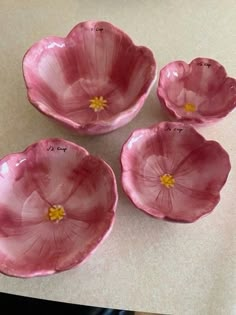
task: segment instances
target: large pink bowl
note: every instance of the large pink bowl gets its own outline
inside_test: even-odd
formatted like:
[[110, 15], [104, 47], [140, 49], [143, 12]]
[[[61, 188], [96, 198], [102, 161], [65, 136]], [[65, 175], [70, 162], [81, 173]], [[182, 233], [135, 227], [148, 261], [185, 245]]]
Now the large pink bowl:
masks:
[[157, 94], [162, 104], [167, 110], [171, 116], [178, 120], [194, 123], [205, 123], [217, 121], [225, 116], [236, 107], [236, 79], [227, 76], [225, 69], [221, 64], [214, 60], [207, 58], [196, 58], [189, 64], [183, 61], [178, 61], [172, 62], [165, 66], [160, 72]]
[[182, 222], [192, 222], [204, 215], [212, 211], [220, 199], [220, 191], [225, 183], [231, 167], [229, 157], [225, 150], [216, 141], [206, 141], [193, 127], [180, 123], [163, 122], [158, 125], [145, 129], [141, 129], [134, 131], [123, 147], [121, 155], [122, 175], [122, 183], [124, 190], [136, 207], [157, 218], [177, 221]]
[[111, 229], [113, 223], [117, 201], [117, 191], [115, 178], [111, 169], [104, 161], [92, 156], [83, 148], [70, 142], [60, 139], [46, 139], [32, 145], [22, 152], [9, 155], [0, 161], [0, 272], [9, 275], [20, 277], [30, 277], [42, 275], [47, 275], [66, 270], [79, 264], [87, 258], [90, 253], [94, 251]]
[[65, 38], [57, 37], [47, 37], [34, 44], [26, 53], [23, 60], [23, 72], [30, 102], [40, 111], [82, 134], [100, 134], [109, 132], [124, 125], [134, 118], [140, 110], [155, 79], [156, 71], [156, 65], [153, 54], [148, 48], [134, 45], [131, 39], [122, 31], [109, 23], [100, 21], [96, 22], [88, 21], [77, 24]]

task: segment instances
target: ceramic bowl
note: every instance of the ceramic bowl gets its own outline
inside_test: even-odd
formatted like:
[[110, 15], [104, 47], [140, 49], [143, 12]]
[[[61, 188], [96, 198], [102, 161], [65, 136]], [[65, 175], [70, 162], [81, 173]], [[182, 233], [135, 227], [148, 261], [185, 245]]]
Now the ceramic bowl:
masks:
[[157, 93], [162, 104], [173, 118], [182, 121], [186, 121], [194, 123], [205, 123], [217, 121], [225, 116], [236, 107], [236, 79], [227, 76], [225, 68], [221, 64], [214, 60], [207, 58], [196, 58], [189, 64], [183, 61], [178, 61], [172, 62], [165, 66], [160, 72], [160, 76], [158, 86]]
[[100, 134], [109, 132], [124, 125], [134, 118], [140, 110], [156, 77], [156, 64], [152, 53], [147, 47], [135, 46], [131, 39], [122, 31], [111, 24], [106, 22], [99, 22], [89, 21], [77, 24], [65, 38], [52, 36], [42, 39], [31, 47], [24, 56], [23, 63], [23, 72], [30, 102], [42, 113], [53, 118], [81, 134]]
[[66, 270], [79, 264], [87, 258], [89, 254], [95, 250], [111, 229], [113, 223], [117, 201], [117, 191], [115, 177], [110, 167], [102, 160], [92, 156], [83, 148], [70, 142], [60, 139], [45, 139], [28, 147], [25, 151], [9, 155], [0, 161], [0, 192], [1, 196], [0, 209], [0, 272], [8, 275], [20, 277], [30, 277], [42, 275], [47, 275]]
[[205, 140], [192, 126], [181, 123], [169, 122], [163, 122], [158, 125], [145, 129], [141, 129], [134, 131], [123, 147], [121, 155], [122, 175], [122, 185], [125, 192], [136, 207], [157, 218], [181, 222], [192, 222], [204, 215], [212, 211], [220, 199], [220, 191], [225, 183], [231, 167], [228, 154], [217, 142]]

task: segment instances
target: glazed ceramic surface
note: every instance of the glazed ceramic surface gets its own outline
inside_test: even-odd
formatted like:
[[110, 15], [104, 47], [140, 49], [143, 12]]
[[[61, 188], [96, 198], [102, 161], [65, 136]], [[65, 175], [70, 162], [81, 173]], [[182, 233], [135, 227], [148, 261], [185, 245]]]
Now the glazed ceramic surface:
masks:
[[1, 196], [0, 207], [0, 271], [11, 276], [28, 277], [51, 274], [68, 269], [81, 263], [98, 245], [108, 233], [112, 227], [117, 201], [117, 192], [115, 178], [111, 169], [104, 161], [92, 156], [83, 148], [70, 142], [60, 139], [46, 139], [29, 146], [24, 152], [8, 155], [0, 161], [0, 192]]
[[236, 107], [236, 81], [234, 78], [228, 77], [224, 67], [216, 61], [208, 58], [196, 58], [189, 64], [183, 61], [178, 61], [172, 62], [167, 65], [160, 71], [160, 75], [157, 93], [161, 102], [173, 118], [180, 120], [196, 123], [202, 123], [213, 122], [225, 116]]
[[230, 164], [229, 157], [225, 150], [215, 141], [206, 141], [193, 127], [180, 123], [163, 122], [158, 125], [145, 129], [141, 129], [134, 131], [123, 147], [121, 155], [122, 173], [122, 183], [124, 190], [133, 203], [139, 208], [154, 217], [182, 222], [192, 222], [196, 220], [200, 217], [212, 211], [220, 199], [220, 191], [226, 181], [230, 168]]
[[66, 38], [54, 37], [47, 37], [32, 46], [25, 55], [23, 62], [23, 72], [30, 102], [41, 112], [61, 122], [68, 127], [72, 128], [82, 134], [99, 134], [109, 132], [124, 125], [134, 118], [141, 108], [147, 96], [156, 74], [156, 64], [152, 53], [148, 48], [135, 46], [131, 39], [123, 32], [108, 22], [96, 22], [88, 21], [76, 25]]

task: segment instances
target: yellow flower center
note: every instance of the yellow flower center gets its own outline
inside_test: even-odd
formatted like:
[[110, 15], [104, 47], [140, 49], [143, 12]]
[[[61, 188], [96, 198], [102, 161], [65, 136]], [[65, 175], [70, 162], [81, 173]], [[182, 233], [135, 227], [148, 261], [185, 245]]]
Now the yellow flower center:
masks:
[[184, 106], [185, 111], [188, 112], [195, 112], [196, 110], [196, 106], [194, 104], [190, 103], [186, 103]]
[[52, 221], [56, 221], [58, 222], [63, 219], [65, 215], [65, 211], [63, 207], [64, 206], [58, 205], [54, 205], [48, 209], [48, 218]]
[[174, 187], [175, 181], [174, 177], [172, 175], [168, 174], [163, 174], [165, 175], [160, 176], [160, 180], [161, 184], [167, 188], [171, 188]]
[[104, 96], [97, 97], [97, 96], [89, 100], [90, 104], [89, 107], [95, 111], [96, 112], [98, 112], [105, 109], [107, 106], [107, 100], [102, 97]]

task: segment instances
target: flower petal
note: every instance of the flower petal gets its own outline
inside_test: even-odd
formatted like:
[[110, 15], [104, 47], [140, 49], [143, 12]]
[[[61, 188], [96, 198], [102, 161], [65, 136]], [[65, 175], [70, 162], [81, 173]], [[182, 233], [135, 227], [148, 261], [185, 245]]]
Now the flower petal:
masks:
[[[68, 113], [65, 115], [72, 120], [82, 125], [83, 125], [98, 121], [107, 120], [121, 111], [124, 110], [127, 105], [121, 92], [117, 86], [114, 86], [114, 83], [106, 80], [101, 81], [93, 80], [80, 80], [72, 86], [67, 89], [67, 93], [65, 95], [65, 99], [64, 103], [66, 108], [68, 108]], [[96, 112], [89, 107], [91, 98], [92, 99], [97, 96], [97, 97], [102, 96], [107, 102], [107, 107], [100, 111]], [[80, 101], [78, 104], [78, 99]]]
[[92, 156], [86, 156], [80, 164], [80, 169], [79, 169], [77, 185], [64, 205], [67, 217], [72, 219], [81, 220], [87, 222], [95, 222], [100, 220], [104, 218], [108, 212], [113, 212], [115, 196], [115, 185], [113, 179], [111, 175], [111, 171], [103, 161], [99, 159]]
[[232, 78], [228, 77], [225, 81], [224, 83], [219, 89], [216, 94], [208, 101], [210, 102], [202, 103], [202, 104], [199, 108], [199, 113], [205, 116], [209, 116], [217, 118], [222, 117], [223, 117], [234, 108], [236, 107], [236, 80]]
[[214, 95], [217, 90], [222, 86], [226, 78], [226, 72], [223, 66], [216, 61], [208, 58], [195, 58], [190, 64], [190, 71], [189, 75], [185, 79], [185, 85], [186, 89], [190, 90], [195, 91], [199, 94], [204, 94], [209, 96]]
[[228, 155], [217, 142], [213, 141], [206, 141], [202, 146], [198, 148], [193, 151], [186, 157], [179, 164], [174, 171], [174, 175], [178, 183], [187, 187], [192, 188], [198, 190], [204, 190], [210, 193], [214, 193], [218, 194], [219, 191], [222, 187], [225, 182], [229, 172], [230, 168], [230, 164]]
[[154, 216], [161, 218], [165, 216], [162, 212], [169, 211], [170, 201], [171, 201], [168, 190], [168, 189], [161, 186], [159, 178], [155, 180], [150, 180], [150, 178], [147, 179], [142, 175], [133, 171], [124, 171], [122, 174], [122, 185], [126, 193], [131, 200], [136, 206], [136, 207], [141, 209]]
[[97, 117], [97, 113], [92, 110], [87, 104], [84, 108], [78, 108], [78, 109], [67, 114], [67, 117], [73, 121], [78, 123], [83, 126], [93, 122], [96, 121]]
[[8, 234], [2, 234], [0, 238], [0, 246], [1, 250], [0, 255], [1, 267], [1, 271], [7, 274], [22, 277], [29, 277], [39, 275], [51, 274], [60, 271], [68, 269], [78, 264], [86, 258], [95, 248], [99, 244], [111, 227], [114, 217], [114, 211], [108, 211], [101, 220], [97, 220], [88, 222], [66, 217], [58, 223], [47, 221], [29, 226], [28, 221], [23, 221], [22, 225], [10, 230], [8, 228]]
[[[138, 102], [143, 95], [147, 94], [149, 89], [151, 77], [154, 78], [155, 76], [155, 69], [154, 58], [151, 51], [150, 51], [144, 47], [138, 47], [138, 48], [134, 46], [132, 49], [129, 49], [127, 56], [121, 58], [126, 58], [127, 64], [122, 63], [123, 66], [126, 79], [120, 75], [118, 83], [119, 82], [118, 86], [124, 90], [124, 97], [126, 104], [126, 108], [130, 108], [134, 103]], [[114, 68], [118, 71], [120, 71], [120, 68]], [[122, 80], [123, 84], [119, 81]], [[126, 74], [129, 73], [129, 75]]]
[[173, 197], [172, 201], [174, 210], [169, 217], [174, 219], [192, 222], [202, 215], [211, 211], [219, 201], [219, 193], [227, 178], [230, 168], [230, 162], [227, 153], [223, 150], [219, 144], [213, 141], [206, 141], [203, 145], [190, 153], [178, 166], [174, 171], [175, 185], [173, 189]]
[[[21, 277], [29, 277], [33, 276], [51, 274], [61, 270], [57, 265], [62, 264], [65, 260], [69, 259], [70, 264], [74, 265], [76, 262], [70, 259], [71, 251], [74, 255], [74, 250], [80, 257], [80, 250], [86, 245], [85, 240], [89, 243], [88, 234], [86, 230], [87, 226], [83, 223], [79, 222], [75, 224], [69, 224], [65, 221], [58, 224], [49, 222], [42, 223], [35, 226], [31, 226], [19, 228], [16, 235], [0, 238], [1, 258], [1, 271], [8, 274]], [[75, 242], [75, 238], [77, 241], [77, 247], [79, 243], [81, 247], [72, 248]]]
[[29, 224], [31, 225], [40, 223], [44, 221], [48, 220], [48, 210], [50, 206], [50, 204], [41, 198], [38, 192], [34, 191], [25, 201], [23, 205], [22, 210], [21, 217], [24, 224]]
[[[114, 64], [118, 64], [122, 57], [123, 53], [132, 43], [132, 41], [120, 31], [111, 24], [106, 22], [94, 22], [91, 21], [87, 22], [81, 23], [74, 27], [67, 37], [66, 40], [67, 46], [71, 47], [76, 60], [77, 69], [78, 69], [80, 77], [93, 79], [94, 78], [98, 78], [112, 77], [112, 71]], [[102, 32], [98, 30], [102, 28]]]
[[159, 134], [159, 140], [162, 144], [162, 150], [159, 154], [163, 155], [167, 159], [172, 162], [167, 165], [166, 173], [173, 174], [175, 168], [184, 157], [188, 156], [189, 152], [198, 147], [200, 147], [205, 140], [193, 127], [186, 125], [181, 124], [183, 123], [175, 123], [163, 122], [158, 125], [158, 129], [154, 131]]
[[176, 166], [185, 157], [186, 157], [193, 148], [193, 143], [195, 148], [202, 145], [204, 138], [191, 127], [180, 123], [175, 123], [163, 122], [158, 125], [147, 129], [141, 129], [134, 132], [123, 148], [122, 157], [122, 163], [124, 170], [135, 170], [143, 173], [142, 169], [146, 163], [148, 157], [155, 154], [158, 158], [158, 161], [163, 172], [172, 174]]
[[[153, 156], [158, 156], [160, 165], [158, 166], [163, 172], [167, 172], [166, 162], [167, 162], [166, 158], [163, 153], [163, 148], [162, 143], [158, 134], [154, 131], [147, 129], [140, 130], [134, 131], [132, 135], [129, 139], [127, 143], [123, 146], [122, 155], [121, 155], [123, 170], [126, 171], [131, 171], [141, 174], [139, 175], [144, 175], [144, 167], [148, 167], [147, 160]], [[156, 161], [150, 161], [150, 168]]]
[[181, 222], [193, 222], [202, 216], [212, 211], [215, 206], [216, 206], [220, 199], [219, 194], [214, 194], [210, 192], [199, 190], [190, 189], [187, 187], [178, 184], [177, 183], [172, 191], [172, 203], [173, 207], [171, 212], [166, 212], [166, 219], [173, 220]]
[[30, 147], [26, 153], [28, 171], [30, 172], [33, 180], [37, 187], [38, 192], [42, 198], [50, 204], [63, 204], [74, 189], [75, 181], [75, 175], [78, 171], [80, 163], [84, 157], [88, 155], [87, 151], [69, 142], [62, 141], [58, 139], [49, 139], [47, 140], [43, 140], [39, 142], [32, 147]]
[[[208, 97], [200, 95], [195, 92], [189, 90], [183, 89], [183, 90], [179, 96], [175, 101], [175, 102], [170, 105], [172, 111], [174, 111], [176, 116], [183, 118], [187, 121], [188, 120], [201, 121], [201, 112], [200, 114], [199, 109], [203, 104], [205, 105], [209, 103]], [[188, 103], [192, 104], [195, 106], [195, 110], [191, 112], [192, 111], [186, 111], [184, 105]]]
[[30, 176], [27, 171], [27, 161], [25, 157], [24, 153], [17, 153], [6, 157], [0, 161], [0, 186], [1, 204], [4, 208], [6, 206], [12, 211], [17, 214], [22, 207], [24, 203], [26, 197], [31, 195], [35, 188]]
[[177, 61], [175, 62], [169, 63], [168, 65], [161, 70], [160, 75], [159, 82], [158, 93], [160, 93], [160, 96], [168, 99], [169, 101], [174, 103], [175, 104], [180, 104], [184, 102], [185, 91], [184, 84], [184, 80], [187, 75], [188, 75], [189, 71], [189, 65], [183, 61]]
[[84, 260], [96, 247], [102, 240], [111, 227], [112, 221], [113, 223], [114, 213], [108, 212], [103, 218], [102, 220], [97, 220], [93, 222], [88, 223], [79, 221], [75, 219], [69, 219], [65, 221], [66, 223], [64, 230], [57, 235], [60, 236], [58, 243], [59, 243], [61, 254], [58, 260], [57, 259], [56, 270], [60, 271], [68, 269], [78, 264]]
[[19, 214], [13, 210], [12, 210], [6, 205], [0, 204], [0, 223], [1, 221], [0, 228], [0, 238], [3, 237], [7, 237], [16, 233], [16, 229], [21, 226], [21, 218]]
[[62, 107], [61, 107], [59, 102], [58, 95], [43, 81], [36, 75], [33, 73], [28, 73], [30, 74], [25, 74], [25, 77], [28, 78], [28, 84], [27, 82], [29, 100], [33, 103], [37, 104], [37, 108], [43, 112], [54, 114], [63, 111]]
[[37, 102], [41, 107], [45, 106], [51, 108], [49, 109], [64, 113], [64, 108], [62, 102], [58, 100], [64, 97], [62, 96], [68, 85], [73, 83], [78, 78], [76, 67], [74, 67], [75, 61], [72, 54], [70, 52], [70, 47], [65, 48], [65, 43], [63, 38], [55, 37], [48, 37], [43, 39], [33, 46], [27, 53], [23, 61], [24, 71], [24, 76], [27, 83], [29, 96], [32, 102]]
[[50, 261], [55, 255], [53, 250], [51, 242], [47, 242], [52, 236], [48, 236], [49, 230], [45, 231], [44, 224], [40, 224], [35, 226], [22, 226], [14, 231], [14, 234], [10, 235], [7, 237], [0, 238], [1, 258], [1, 271], [8, 274], [23, 277], [31, 276], [40, 274], [44, 269], [48, 271], [46, 272], [49, 274], [54, 272], [54, 264]]
[[[65, 91], [63, 97], [62, 101], [63, 103], [63, 109], [66, 116], [66, 117], [73, 118], [72, 113], [76, 111], [80, 111], [85, 109], [89, 109], [89, 101], [91, 97], [90, 96], [88, 92], [83, 88], [81, 83], [79, 79], [78, 81], [73, 84], [68, 86]], [[76, 118], [72, 120], [76, 121]], [[69, 113], [71, 117], [68, 116]]]
[[73, 83], [77, 76], [77, 70], [75, 66], [74, 68], [75, 61], [72, 54], [70, 52], [70, 47], [67, 47], [67, 49], [62, 49], [66, 46], [63, 38], [52, 36], [43, 39], [33, 46], [27, 53], [27, 58], [24, 59], [24, 70], [26, 77], [30, 79], [30, 75], [33, 74], [38, 77], [38, 79], [44, 82], [56, 93], [62, 92], [65, 87], [68, 83]]

